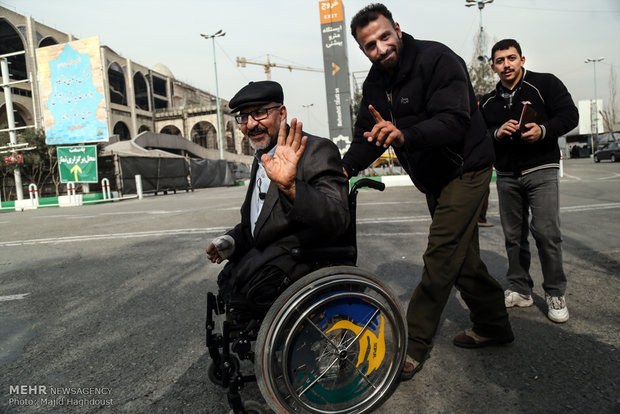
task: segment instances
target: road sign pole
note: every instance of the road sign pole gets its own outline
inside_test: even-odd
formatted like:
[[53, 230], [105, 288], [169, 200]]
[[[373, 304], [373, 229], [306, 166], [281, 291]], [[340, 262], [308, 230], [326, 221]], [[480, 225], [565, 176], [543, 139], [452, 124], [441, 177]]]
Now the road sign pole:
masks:
[[[14, 112], [11, 91], [11, 87], [9, 86], [10, 80], [8, 65], [8, 61], [6, 57], [2, 57], [0, 61], [4, 93], [6, 105], [7, 120], [9, 132], [10, 144], [13, 146], [17, 144], [16, 139]], [[19, 200], [23, 200], [23, 192], [21, 174], [19, 163], [17, 164], [14, 170], [14, 177], [17, 199]], [[16, 150], [13, 147], [12, 154], [16, 154]]]

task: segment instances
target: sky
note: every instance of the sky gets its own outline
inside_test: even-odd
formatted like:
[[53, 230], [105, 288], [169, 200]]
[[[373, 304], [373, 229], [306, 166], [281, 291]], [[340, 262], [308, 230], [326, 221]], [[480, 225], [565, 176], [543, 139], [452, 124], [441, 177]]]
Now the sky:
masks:
[[[227, 34], [215, 40], [219, 96], [228, 100], [249, 81], [267, 79], [262, 66], [237, 67], [236, 57], [265, 62], [268, 54], [273, 63], [323, 69], [323, 62], [318, 0], [175, 0], [110, 0], [94, 2], [89, 0], [0, 0], [0, 5], [79, 38], [99, 36], [99, 41], [121, 55], [150, 68], [159, 63], [166, 65], [177, 79], [214, 94], [216, 90], [212, 42], [201, 37], [201, 33], [212, 34], [221, 29]], [[620, 0], [496, 0], [482, 10], [482, 23], [489, 50], [494, 42], [506, 38], [515, 38], [521, 43], [526, 69], [553, 73], [563, 81], [576, 101], [594, 99], [594, 64], [583, 62], [587, 58], [606, 58], [596, 65], [597, 97], [609, 104], [611, 68], [620, 79]], [[469, 63], [476, 54], [475, 38], [480, 29], [480, 13], [477, 7], [465, 7], [465, 0], [383, 0], [402, 30], [419, 39], [443, 42]], [[328, 136], [326, 97], [324, 75], [318, 72], [272, 68], [272, 79], [282, 84], [290, 119], [296, 117], [303, 121], [305, 130], [318, 135]], [[361, 83], [370, 65], [349, 33], [347, 40], [349, 69], [352, 74], [352, 84]], [[343, 0], [347, 28], [354, 14], [372, 1]]]

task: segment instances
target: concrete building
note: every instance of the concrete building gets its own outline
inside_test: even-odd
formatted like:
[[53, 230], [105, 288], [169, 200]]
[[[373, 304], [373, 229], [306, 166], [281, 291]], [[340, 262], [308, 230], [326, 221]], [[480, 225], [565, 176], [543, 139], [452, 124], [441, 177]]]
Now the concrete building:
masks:
[[[108, 128], [113, 140], [128, 140], [145, 131], [179, 135], [207, 149], [219, 150], [217, 128], [216, 99], [214, 95], [175, 79], [170, 70], [162, 63], [150, 68], [120, 55], [108, 46], [100, 45], [104, 69], [105, 96], [108, 115]], [[75, 40], [73, 36], [40, 23], [30, 17], [24, 16], [6, 8], [0, 7], [0, 55], [25, 50], [25, 55], [9, 57], [11, 81], [31, 78], [32, 83], [21, 83], [11, 87], [17, 126], [34, 125], [38, 127], [43, 126], [41, 103], [38, 86], [36, 81], [37, 67], [34, 49]], [[228, 102], [220, 98], [220, 108], [222, 116], [222, 137], [225, 160], [248, 163], [252, 151], [247, 140], [243, 136], [228, 108]], [[4, 92], [0, 88], [0, 129], [6, 128], [7, 122]]]

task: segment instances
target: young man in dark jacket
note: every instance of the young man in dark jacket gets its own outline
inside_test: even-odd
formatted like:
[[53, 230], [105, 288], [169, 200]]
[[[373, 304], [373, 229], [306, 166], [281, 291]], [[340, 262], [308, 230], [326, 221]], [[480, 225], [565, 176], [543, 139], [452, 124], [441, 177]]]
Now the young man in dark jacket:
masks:
[[489, 274], [479, 255], [477, 219], [492, 174], [493, 150], [463, 61], [447, 47], [437, 42], [416, 40], [401, 30], [386, 7], [380, 4], [372, 4], [363, 9], [351, 20], [351, 31], [361, 49], [373, 64], [363, 87], [363, 96], [355, 127], [353, 141], [342, 162], [349, 178], [369, 166], [387, 147], [392, 146], [400, 162], [418, 188], [425, 194], [432, 219], [422, 279], [415, 291], [408, 310], [408, 357], [401, 375], [402, 380], [409, 379], [420, 369], [430, 350], [444, 308], [454, 285], [470, 309], [473, 327], [456, 335], [453, 342], [458, 346], [470, 348], [511, 343], [514, 338], [503, 301], [502, 288]]
[[[497, 183], [501, 221], [504, 233], [509, 266], [507, 274], [510, 286], [505, 292], [505, 307], [526, 307], [534, 304], [531, 295], [533, 283], [530, 273], [529, 228], [536, 241], [544, 280], [543, 287], [548, 307], [548, 318], [559, 324], [568, 320], [569, 315], [565, 300], [566, 278], [563, 270], [559, 213], [559, 188], [558, 174], [560, 155], [558, 138], [578, 125], [578, 111], [568, 91], [561, 81], [553, 75], [528, 71], [523, 67], [525, 60], [519, 44], [514, 39], [505, 39], [492, 46], [492, 69], [501, 77], [495, 90], [484, 96], [481, 102], [482, 111], [494, 143], [496, 157]], [[533, 215], [528, 229], [529, 209]]]

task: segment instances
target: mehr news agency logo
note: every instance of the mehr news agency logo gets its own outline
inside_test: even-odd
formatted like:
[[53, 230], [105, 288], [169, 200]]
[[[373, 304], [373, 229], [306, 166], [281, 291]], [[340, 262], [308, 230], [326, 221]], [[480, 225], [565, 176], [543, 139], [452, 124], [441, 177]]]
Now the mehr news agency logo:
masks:
[[111, 388], [99, 387], [54, 387], [43, 385], [9, 385], [9, 398], [8, 402], [9, 406], [46, 406], [50, 407], [65, 406], [109, 406], [113, 405], [113, 399], [110, 398], [111, 392]]

